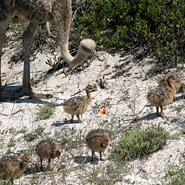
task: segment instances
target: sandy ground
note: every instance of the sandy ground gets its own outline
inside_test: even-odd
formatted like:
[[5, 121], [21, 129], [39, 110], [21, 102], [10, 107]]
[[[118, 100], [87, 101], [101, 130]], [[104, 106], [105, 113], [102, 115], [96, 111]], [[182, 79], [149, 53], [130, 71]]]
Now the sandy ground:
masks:
[[[182, 134], [175, 139], [168, 140], [167, 145], [162, 149], [150, 155], [147, 159], [137, 160], [130, 162], [126, 165], [117, 165], [111, 158], [111, 153], [115, 145], [126, 129], [139, 127], [144, 128], [149, 125], [154, 124], [160, 124], [172, 134], [176, 133], [180, 133], [184, 130], [185, 122], [185, 106], [179, 113], [176, 108], [184, 105], [185, 99], [180, 99], [167, 106], [164, 111], [167, 117], [166, 118], [156, 117], [155, 112], [155, 107], [150, 106], [147, 102], [146, 95], [149, 89], [156, 86], [158, 79], [164, 74], [148, 74], [149, 70], [157, 63], [153, 57], [147, 57], [141, 60], [137, 60], [134, 55], [123, 52], [112, 55], [105, 52], [98, 52], [98, 57], [89, 59], [89, 65], [84, 65], [76, 69], [66, 67], [54, 73], [46, 80], [33, 87], [35, 92], [49, 93], [53, 95], [53, 98], [46, 100], [34, 100], [23, 97], [14, 101], [0, 103], [0, 139], [1, 143], [0, 148], [0, 156], [6, 153], [29, 153], [32, 163], [29, 167], [31, 170], [14, 181], [17, 184], [39, 184], [45, 185], [64, 184], [68, 185], [85, 184], [111, 184], [121, 185], [134, 184], [147, 185], [162, 184], [168, 182], [167, 172], [173, 169], [180, 168], [184, 161], [184, 153], [185, 139]], [[62, 105], [63, 101], [75, 95], [85, 95], [84, 87], [88, 84], [96, 84], [98, 88], [97, 91], [92, 93], [93, 101], [86, 113], [83, 114], [83, 123], [78, 123], [76, 120], [74, 124], [70, 123], [70, 115], [64, 113]], [[34, 146], [40, 139], [50, 137], [56, 139], [59, 143], [62, 154], [60, 158], [52, 161], [51, 170], [43, 172], [34, 171], [38, 159], [34, 152]], [[104, 154], [105, 161], [99, 161], [99, 155], [97, 154], [94, 163], [90, 162], [91, 156], [91, 152], [86, 146], [84, 139], [88, 131], [94, 128], [104, 128], [110, 130], [114, 133], [109, 147]], [[4, 54], [2, 60], [2, 72], [3, 84], [7, 84], [11, 88], [22, 84], [22, 74], [23, 62], [19, 62], [15, 64], [9, 62], [11, 54], [16, 52], [14, 46], [4, 49]], [[36, 79], [52, 67], [44, 63], [49, 59], [60, 56], [57, 51], [54, 56], [47, 52], [34, 54], [31, 64], [31, 78]], [[39, 107], [51, 102], [55, 104], [55, 113], [49, 118], [45, 120], [39, 120], [38, 115]], [[42, 128], [43, 132], [37, 135], [37, 138], [30, 142], [25, 140], [25, 135], [36, 132], [38, 128]], [[171, 69], [164, 72], [176, 74], [183, 76], [184, 70]], [[105, 88], [101, 89], [99, 85], [100, 79], [105, 80]], [[102, 108], [106, 108], [108, 115], [102, 115], [99, 112]], [[176, 94], [178, 98], [184, 94], [182, 90]]]

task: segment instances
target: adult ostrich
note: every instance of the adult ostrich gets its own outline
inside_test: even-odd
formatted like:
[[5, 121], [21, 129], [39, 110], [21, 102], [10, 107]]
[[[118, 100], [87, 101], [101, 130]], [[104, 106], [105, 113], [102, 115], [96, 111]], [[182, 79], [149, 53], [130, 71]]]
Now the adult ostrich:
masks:
[[[85, 39], [81, 41], [77, 54], [73, 57], [70, 53], [68, 49], [69, 35], [72, 15], [71, 0], [0, 0], [0, 67], [1, 65], [1, 61], [3, 41], [5, 36], [5, 34], [9, 21], [15, 16], [22, 17], [28, 20], [29, 24], [27, 28], [23, 34], [24, 60], [23, 79], [23, 91], [24, 95], [28, 95], [32, 98], [47, 98], [47, 95], [40, 96], [41, 94], [34, 93], [31, 88], [30, 77], [30, 50], [32, 41], [37, 27], [39, 23], [49, 22], [49, 23], [57, 25], [56, 26], [58, 40], [60, 47], [61, 53], [63, 57], [65, 62], [72, 66], [77, 66], [83, 63], [87, 58], [87, 57], [95, 52], [96, 45], [94, 41], [90, 39]], [[0, 70], [0, 98], [2, 98], [1, 68]]]

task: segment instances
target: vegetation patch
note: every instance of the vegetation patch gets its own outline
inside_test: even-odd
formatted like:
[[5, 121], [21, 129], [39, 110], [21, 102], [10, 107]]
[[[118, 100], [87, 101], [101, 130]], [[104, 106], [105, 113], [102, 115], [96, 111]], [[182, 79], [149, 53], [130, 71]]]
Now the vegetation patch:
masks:
[[112, 185], [116, 183], [117, 182], [121, 182], [122, 180], [123, 174], [126, 174], [129, 170], [129, 168], [125, 165], [122, 164], [124, 163], [118, 164], [113, 164], [113, 163], [111, 164], [105, 168], [95, 167], [88, 173], [87, 178], [85, 183], [98, 184]]
[[114, 48], [132, 49], [138, 46], [144, 46], [149, 51], [153, 51], [159, 60], [166, 64], [176, 64], [184, 61], [184, 51], [183, 47], [185, 43], [184, 35], [185, 17], [185, 4], [184, 0], [174, 0], [176, 1], [168, 0], [169, 1], [163, 0], [158, 1], [152, 0], [131, 0], [133, 1], [127, 0], [86, 0], [85, 3], [73, 3], [75, 9], [81, 7], [75, 20], [75, 26], [76, 30], [73, 34], [73, 39], [89, 37], [93, 38], [99, 46]]
[[171, 109], [177, 112], [178, 113], [180, 113], [183, 109], [184, 111], [185, 107], [184, 105], [181, 105], [177, 106], [171, 106]]
[[38, 127], [36, 131], [33, 133], [31, 133], [24, 135], [24, 139], [28, 142], [30, 142], [36, 139], [43, 133], [44, 129], [43, 127]]
[[54, 114], [55, 110], [55, 105], [52, 101], [49, 105], [47, 104], [40, 106], [42, 105], [38, 105], [39, 112], [38, 113], [38, 118], [41, 120], [47, 119], [52, 115]]
[[10, 143], [10, 145], [9, 143], [7, 147], [9, 148], [14, 147], [17, 145], [14, 143]]
[[19, 130], [18, 129], [17, 134], [23, 133], [21, 134], [23, 134], [27, 132], [27, 129], [23, 128]]
[[36, 87], [40, 82], [43, 82], [47, 80], [51, 75], [51, 73], [50, 75], [48, 71], [46, 72], [44, 72], [41, 76], [37, 77], [31, 79], [32, 85]]
[[165, 145], [167, 140], [169, 137], [169, 133], [163, 128], [159, 125], [157, 126], [151, 125], [153, 126], [150, 126], [145, 129], [141, 129], [131, 130], [125, 133], [118, 143], [115, 147], [114, 149], [115, 157], [116, 160], [133, 160], [133, 159], [145, 157], [154, 152], [160, 149]]
[[170, 182], [166, 185], [184, 185], [185, 181], [185, 164], [180, 170], [170, 171], [168, 172], [168, 176], [170, 176]]

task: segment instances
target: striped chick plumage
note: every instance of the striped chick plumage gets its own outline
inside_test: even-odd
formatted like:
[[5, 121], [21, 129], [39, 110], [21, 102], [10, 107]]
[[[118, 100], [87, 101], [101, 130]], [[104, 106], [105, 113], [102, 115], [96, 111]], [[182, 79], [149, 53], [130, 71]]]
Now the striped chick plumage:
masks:
[[27, 156], [23, 156], [22, 159], [19, 159], [18, 156], [12, 155], [4, 155], [0, 160], [0, 177], [5, 180], [10, 180], [12, 183], [13, 185], [13, 180], [17, 177], [21, 175], [25, 171], [29, 161], [29, 157]]
[[88, 86], [87, 84], [86, 89], [87, 96], [79, 96], [71, 98], [65, 101], [64, 100], [63, 107], [65, 112], [71, 114], [72, 119], [71, 120], [72, 124], [74, 122], [74, 118], [75, 114], [81, 124], [82, 121], [80, 117], [80, 115], [82, 115], [87, 110], [88, 106], [92, 103], [92, 99], [91, 92], [95, 91], [95, 88], [93, 86], [89, 85]]
[[107, 131], [103, 129], [93, 129], [95, 130], [91, 130], [87, 135], [86, 138], [86, 142], [87, 146], [91, 149], [92, 153], [92, 162], [94, 158], [94, 153], [97, 152], [101, 153], [100, 154], [100, 160], [103, 160], [102, 156], [102, 152], [104, 152], [107, 147], [110, 140], [110, 136], [108, 132], [109, 131]]
[[[181, 80], [177, 77], [171, 75], [163, 78], [158, 82], [158, 86], [156, 88], [149, 90], [148, 95], [147, 93], [147, 98], [149, 102], [150, 103], [156, 107], [157, 114], [161, 116], [164, 117], [165, 117], [164, 113], [163, 112], [163, 107], [171, 103], [173, 100], [175, 96], [177, 90], [180, 88], [181, 84]], [[159, 108], [161, 109], [161, 113], [159, 114]]]
[[42, 163], [43, 159], [47, 159], [48, 161], [48, 168], [50, 165], [51, 159], [53, 159], [60, 156], [61, 155], [61, 151], [60, 153], [59, 148], [56, 142], [52, 139], [48, 138], [48, 139], [41, 140], [36, 146], [35, 150], [37, 155], [39, 156], [41, 164], [41, 169], [43, 169]]

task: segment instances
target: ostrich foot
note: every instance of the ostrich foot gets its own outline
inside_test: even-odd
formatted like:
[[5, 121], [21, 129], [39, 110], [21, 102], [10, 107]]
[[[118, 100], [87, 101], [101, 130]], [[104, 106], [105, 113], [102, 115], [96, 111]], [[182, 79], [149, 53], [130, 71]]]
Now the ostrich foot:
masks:
[[163, 118], [165, 118], [166, 117], [164, 113], [162, 113], [159, 115]]
[[24, 95], [26, 95], [30, 97], [32, 99], [48, 99], [54, 97], [50, 94], [48, 94], [36, 93], [31, 90], [23, 90]]
[[48, 99], [54, 97], [50, 94], [48, 94], [36, 93], [32, 92], [29, 96], [31, 99]]

